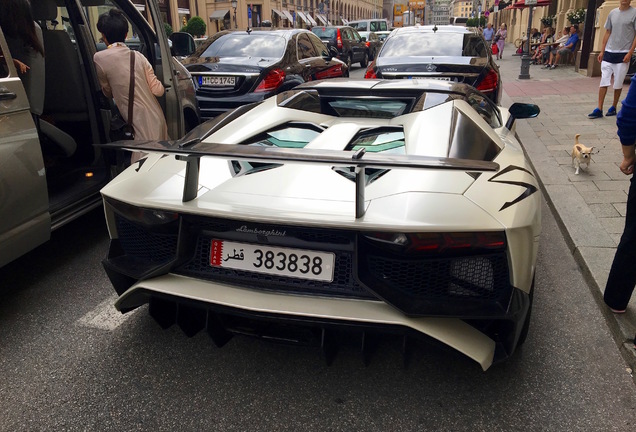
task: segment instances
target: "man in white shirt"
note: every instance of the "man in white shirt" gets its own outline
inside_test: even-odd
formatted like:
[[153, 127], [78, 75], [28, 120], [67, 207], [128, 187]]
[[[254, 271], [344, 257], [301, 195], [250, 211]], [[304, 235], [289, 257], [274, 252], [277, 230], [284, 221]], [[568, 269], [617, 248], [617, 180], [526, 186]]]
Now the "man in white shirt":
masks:
[[628, 70], [632, 55], [636, 46], [636, 9], [630, 6], [631, 0], [620, 0], [619, 7], [610, 11], [605, 26], [606, 31], [603, 39], [601, 52], [599, 53], [598, 60], [601, 64], [601, 78], [599, 91], [598, 106], [587, 117], [593, 119], [603, 117], [603, 105], [605, 97], [613, 75], [614, 80], [613, 84], [614, 92], [613, 104], [607, 111], [606, 116], [616, 116], [616, 108], [620, 98], [625, 77]]

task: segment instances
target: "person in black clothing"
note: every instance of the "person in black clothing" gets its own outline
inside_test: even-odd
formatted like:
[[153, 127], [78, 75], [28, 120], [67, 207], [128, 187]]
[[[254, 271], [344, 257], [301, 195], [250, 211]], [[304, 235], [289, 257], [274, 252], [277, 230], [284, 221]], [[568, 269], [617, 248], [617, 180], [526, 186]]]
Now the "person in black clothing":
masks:
[[[636, 188], [634, 176], [631, 177], [627, 201], [627, 207], [624, 230], [614, 257], [604, 294], [604, 301], [614, 313], [624, 313], [636, 285]], [[628, 93], [617, 116], [617, 131], [621, 144], [623, 156], [623, 160], [620, 165], [620, 170], [626, 175], [633, 175], [636, 161], [635, 147], [636, 141], [636, 75], [631, 81]]]

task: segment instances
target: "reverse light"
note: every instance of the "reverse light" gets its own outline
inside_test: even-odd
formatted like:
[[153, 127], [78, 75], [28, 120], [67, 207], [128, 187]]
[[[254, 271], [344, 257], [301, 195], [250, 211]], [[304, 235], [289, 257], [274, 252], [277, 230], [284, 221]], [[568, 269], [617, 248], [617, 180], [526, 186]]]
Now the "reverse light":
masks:
[[274, 90], [278, 88], [283, 82], [286, 76], [284, 71], [280, 69], [272, 69], [267, 75], [260, 83], [254, 92], [266, 92]]
[[166, 226], [179, 220], [179, 214], [175, 212], [166, 211], [139, 207], [109, 198], [107, 198], [106, 203], [112, 207], [115, 211], [128, 220], [132, 222], [155, 227]]
[[496, 90], [499, 77], [498, 74], [494, 70], [490, 70], [481, 82], [477, 85], [476, 89], [484, 93], [492, 92]]
[[337, 29], [337, 39], [336, 44], [337, 42], [337, 48], [342, 49], [343, 45], [341, 34], [341, 33], [340, 29]]

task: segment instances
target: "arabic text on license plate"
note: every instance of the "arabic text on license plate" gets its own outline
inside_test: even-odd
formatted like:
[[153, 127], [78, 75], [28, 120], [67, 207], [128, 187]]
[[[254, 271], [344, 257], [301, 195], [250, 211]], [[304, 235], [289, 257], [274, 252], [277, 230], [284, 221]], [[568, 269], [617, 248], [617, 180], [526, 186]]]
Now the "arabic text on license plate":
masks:
[[282, 276], [331, 282], [333, 280], [335, 256], [333, 253], [278, 247], [249, 244], [215, 239], [211, 242], [210, 261], [210, 266], [235, 269]]
[[235, 77], [229, 76], [231, 77], [225, 76], [202, 76], [201, 84], [209, 86], [235, 86]]

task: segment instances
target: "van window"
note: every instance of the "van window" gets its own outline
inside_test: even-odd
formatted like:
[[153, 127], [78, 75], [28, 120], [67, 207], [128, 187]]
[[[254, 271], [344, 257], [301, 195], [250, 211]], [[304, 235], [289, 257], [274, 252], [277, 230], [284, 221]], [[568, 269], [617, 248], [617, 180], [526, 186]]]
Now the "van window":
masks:
[[370, 31], [374, 32], [379, 31], [387, 31], [388, 29], [387, 22], [384, 20], [364, 20], [362, 21], [350, 22], [349, 25], [358, 31]]
[[4, 78], [8, 76], [9, 75], [9, 71], [5, 56], [2, 51], [2, 47], [0, 44], [0, 78]]
[[451, 25], [460, 26], [466, 26], [468, 19], [467, 17], [450, 17], [450, 23]]

